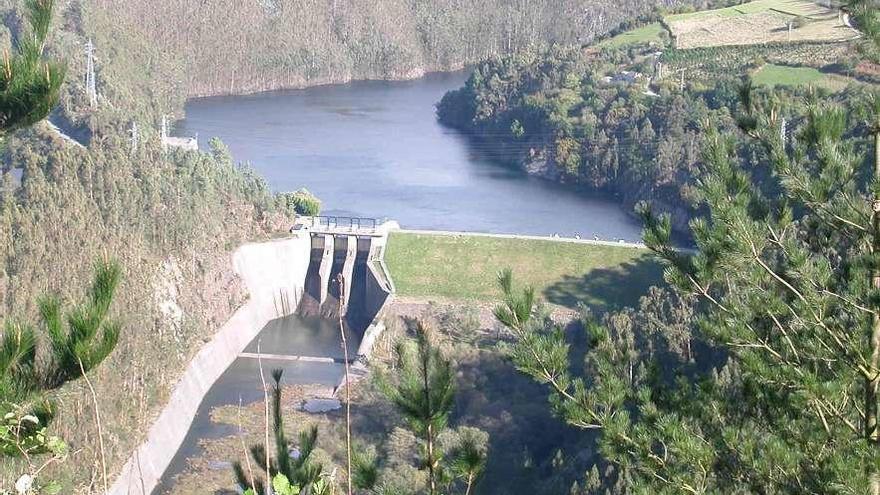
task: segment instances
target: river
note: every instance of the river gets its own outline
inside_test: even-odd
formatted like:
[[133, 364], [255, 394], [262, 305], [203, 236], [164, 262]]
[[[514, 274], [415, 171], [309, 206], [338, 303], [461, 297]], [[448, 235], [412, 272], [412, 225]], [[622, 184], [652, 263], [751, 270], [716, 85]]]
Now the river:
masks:
[[438, 124], [434, 106], [447, 91], [461, 87], [468, 76], [463, 72], [432, 74], [418, 80], [398, 82], [368, 81], [243, 96], [214, 97], [191, 100], [186, 106], [186, 119], [178, 123], [176, 134], [198, 136], [203, 149], [211, 137], [221, 137], [237, 160], [247, 161], [266, 178], [273, 191], [287, 191], [305, 187], [323, 200], [324, 214], [395, 219], [405, 228], [520, 234], [598, 237], [602, 239], [637, 241], [641, 227], [610, 198], [531, 177], [516, 168], [490, 160], [487, 145], [476, 145], [456, 131]]

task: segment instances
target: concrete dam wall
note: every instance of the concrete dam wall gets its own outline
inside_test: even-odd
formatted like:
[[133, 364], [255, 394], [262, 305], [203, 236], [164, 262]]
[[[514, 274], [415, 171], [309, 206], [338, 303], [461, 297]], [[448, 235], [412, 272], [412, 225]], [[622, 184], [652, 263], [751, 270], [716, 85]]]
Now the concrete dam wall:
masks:
[[307, 234], [288, 239], [241, 246], [233, 255], [234, 271], [243, 278], [250, 295], [248, 302], [234, 313], [192, 360], [172, 392], [169, 401], [154, 422], [145, 439], [125, 464], [109, 492], [113, 495], [148, 495], [160, 479], [186, 435], [203, 397], [217, 379], [255, 337], [269, 321], [293, 313], [304, 291], [310, 251], [310, 239]]
[[[312, 234], [312, 248], [306, 283], [306, 292], [298, 312], [304, 316], [319, 315], [328, 319], [338, 319], [340, 308], [344, 311], [347, 328], [361, 343], [358, 353], [359, 359], [367, 358], [375, 338], [368, 339], [365, 346], [364, 338], [371, 329], [376, 334], [376, 326], [381, 324], [382, 310], [394, 291], [386, 270], [380, 264], [387, 237], [356, 236], [352, 235]], [[385, 328], [380, 326], [379, 331]]]
[[[192, 360], [172, 392], [170, 399], [154, 422], [145, 439], [126, 462], [110, 491], [114, 495], [149, 495], [159, 483], [185, 439], [196, 416], [207, 393], [237, 358], [247, 359], [254, 356], [253, 341], [263, 332], [297, 313], [304, 316], [323, 317], [325, 323], [338, 327], [340, 303], [343, 309], [350, 343], [358, 345], [354, 368], [362, 376], [373, 344], [384, 329], [384, 308], [393, 296], [394, 288], [382, 258], [390, 224], [371, 234], [318, 232], [302, 229], [288, 239], [243, 245], [233, 254], [233, 268], [245, 283], [250, 297], [217, 332]], [[302, 352], [302, 348], [291, 347], [295, 340], [281, 332], [280, 339], [260, 351], [264, 359], [270, 358], [275, 347]], [[345, 283], [337, 282], [340, 275]]]

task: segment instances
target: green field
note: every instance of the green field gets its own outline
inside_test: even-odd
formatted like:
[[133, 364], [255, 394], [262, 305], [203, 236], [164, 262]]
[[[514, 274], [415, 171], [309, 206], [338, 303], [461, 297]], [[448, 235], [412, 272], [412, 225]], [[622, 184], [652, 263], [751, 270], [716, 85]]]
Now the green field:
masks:
[[662, 266], [645, 250], [623, 247], [593, 245], [582, 243], [501, 238], [478, 236], [447, 236], [392, 233], [386, 249], [385, 258], [398, 292], [402, 296], [467, 300], [490, 302], [497, 299], [496, 274], [505, 267], [513, 268], [517, 284], [534, 286], [544, 301], [575, 309], [580, 301], [599, 311], [635, 304], [650, 286], [662, 284]]
[[824, 79], [825, 75], [814, 68], [804, 67], [791, 67], [772, 64], [767, 64], [753, 74], [752, 79], [755, 84], [767, 86], [798, 86], [815, 85]]
[[771, 87], [782, 86], [810, 86], [824, 88], [834, 91], [842, 90], [850, 84], [857, 82], [845, 76], [830, 74], [825, 74], [814, 68], [806, 67], [793, 67], [771, 64], [766, 64], [751, 76], [755, 84]]
[[609, 47], [617, 47], [641, 43], [648, 43], [653, 42], [662, 43], [664, 39], [663, 36], [667, 31], [658, 21], [639, 28], [616, 35], [599, 43], [598, 46]]
[[[806, 41], [838, 42], [853, 39], [856, 35], [854, 31], [843, 24], [836, 11], [807, 0], [759, 0], [726, 8], [665, 16], [664, 22], [671, 34], [676, 48], [684, 49], [714, 46], [744, 45]], [[791, 22], [799, 17], [809, 20], [790, 30]]]
[[799, 0], [756, 0], [751, 2], [729, 7], [718, 9], [692, 12], [667, 16], [663, 19], [667, 22], [717, 15], [724, 16], [735, 16], [758, 13], [770, 10], [774, 10], [783, 13], [795, 16], [808, 16], [815, 15], [823, 10], [814, 3], [809, 1]]

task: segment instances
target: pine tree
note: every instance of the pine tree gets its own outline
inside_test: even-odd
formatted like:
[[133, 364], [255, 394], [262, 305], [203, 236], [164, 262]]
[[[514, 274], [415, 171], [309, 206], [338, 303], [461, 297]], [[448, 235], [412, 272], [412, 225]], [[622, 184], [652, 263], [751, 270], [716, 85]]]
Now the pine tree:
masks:
[[54, 12], [54, 0], [25, 0], [26, 17], [31, 30], [21, 36], [11, 52], [5, 54], [0, 71], [0, 135], [15, 129], [32, 125], [45, 118], [58, 102], [60, 88], [65, 76], [65, 68], [61, 63], [44, 57], [47, 39]]
[[865, 35], [862, 47], [865, 54], [876, 61], [880, 61], [880, 2], [877, 0], [853, 0], [848, 3], [848, 7], [855, 21], [857, 28]]
[[66, 449], [61, 439], [46, 435], [46, 428], [55, 415], [52, 398], [49, 393], [67, 383], [83, 377], [106, 359], [115, 347], [121, 330], [121, 323], [110, 317], [110, 310], [122, 271], [116, 262], [98, 262], [95, 268], [94, 280], [85, 300], [73, 308], [65, 311], [59, 298], [51, 295], [44, 296], [39, 302], [41, 324], [48, 341], [48, 352], [38, 353], [39, 337], [32, 325], [8, 319], [4, 323], [3, 333], [0, 337], [0, 415], [4, 418], [0, 428], [0, 456], [23, 457], [32, 473], [39, 471], [38, 455], [51, 453], [58, 456]]
[[683, 253], [671, 247], [671, 222], [668, 216], [656, 217], [644, 206], [645, 242], [670, 265], [665, 276], [680, 294], [698, 297], [706, 305], [690, 330], [715, 352], [702, 373], [681, 364], [672, 370], [647, 348], [639, 352], [632, 381], [629, 377], [632, 361], [614, 328], [589, 321], [586, 377], [570, 372], [568, 347], [561, 331], [537, 313], [533, 291], [516, 292], [508, 272], [499, 279], [505, 297], [495, 314], [514, 334], [511, 359], [519, 369], [551, 387], [551, 400], [557, 414], [578, 428], [600, 430], [599, 449], [604, 459], [616, 465], [634, 493], [880, 493], [877, 419], [880, 378], [880, 238], [880, 154], [876, 163], [859, 154], [855, 144], [875, 130], [847, 119], [852, 112], [838, 106], [812, 101], [790, 144], [779, 135], [780, 113], [772, 99], [756, 97], [748, 84], [742, 91], [741, 130], [761, 144], [772, 175], [769, 183], [756, 181], [739, 161], [732, 138], [710, 128], [705, 130], [704, 162], [708, 173], [696, 185], [707, 216], [691, 222], [696, 254]]
[[487, 459], [484, 443], [480, 441], [478, 431], [466, 430], [462, 433], [460, 442], [453, 451], [451, 456], [452, 460], [451, 466], [451, 470], [453, 474], [464, 482], [464, 495], [470, 495], [478, 478], [484, 470]]
[[[463, 495], [470, 495], [485, 467], [487, 457], [485, 433], [477, 429], [464, 427], [457, 430], [458, 438], [456, 444], [445, 453], [440, 441], [441, 437], [449, 431], [449, 418], [454, 404], [455, 390], [454, 368], [451, 361], [445, 357], [434, 340], [431, 329], [422, 321], [410, 322], [415, 334], [415, 342], [407, 341], [400, 342], [396, 348], [397, 361], [395, 375], [391, 378], [383, 377], [378, 381], [381, 389], [403, 417], [410, 429], [421, 442], [420, 468], [428, 472], [427, 494], [451, 493], [457, 483]], [[358, 488], [369, 489], [374, 493], [398, 492], [402, 487], [390, 487], [379, 483], [375, 459], [359, 459], [356, 466]]]
[[[250, 448], [251, 459], [261, 473], [268, 472], [273, 484], [277, 482], [295, 487], [294, 492], [306, 495], [320, 495], [332, 493], [332, 483], [327, 480], [322, 465], [313, 461], [311, 457], [317, 444], [318, 431], [316, 426], [301, 431], [299, 435], [296, 455], [291, 455], [292, 444], [285, 434], [282, 406], [282, 390], [281, 381], [283, 369], [274, 369], [272, 373], [273, 383], [271, 408], [273, 421], [272, 428], [275, 451], [274, 458], [269, 459], [270, 465], [266, 466], [266, 451], [268, 447], [262, 444], [255, 445]], [[264, 482], [244, 469], [241, 462], [234, 462], [233, 467], [236, 480], [241, 490], [258, 495], [268, 495], [270, 491]]]
[[455, 393], [453, 369], [451, 364], [432, 343], [429, 328], [420, 321], [416, 325], [416, 346], [401, 342], [397, 347], [397, 363], [398, 371], [394, 385], [385, 383], [383, 387], [385, 393], [405, 419], [409, 427], [423, 443], [422, 466], [428, 473], [428, 494], [433, 495], [437, 494], [444, 475], [442, 468], [442, 456], [438, 443], [438, 435], [447, 428]]

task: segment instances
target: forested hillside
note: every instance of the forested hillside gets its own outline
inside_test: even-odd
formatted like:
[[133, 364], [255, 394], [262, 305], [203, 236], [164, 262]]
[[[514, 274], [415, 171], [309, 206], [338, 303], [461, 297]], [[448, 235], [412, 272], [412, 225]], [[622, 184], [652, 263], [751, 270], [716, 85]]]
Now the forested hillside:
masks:
[[[263, 238], [285, 225], [284, 213], [261, 178], [238, 166], [218, 142], [206, 153], [163, 151], [156, 137], [162, 115], [178, 114], [187, 95], [240, 92], [358, 78], [410, 77], [427, 70], [455, 68], [491, 55], [546, 45], [555, 41], [586, 41], [627, 14], [647, 8], [647, 2], [630, 2], [622, 7], [581, 0], [463, 3], [439, 0], [427, 2], [142, 2], [107, 0], [59, 3], [49, 43], [50, 54], [65, 61], [69, 70], [59, 106], [50, 118], [87, 145], [84, 149], [62, 140], [43, 125], [15, 134], [4, 146], [0, 198], [0, 312], [6, 318], [35, 322], [39, 295], [56, 291], [65, 301], [79, 297], [97, 258], [116, 257], [124, 268], [115, 310], [123, 324], [120, 342], [109, 363], [95, 371], [92, 380], [100, 401], [109, 472], [112, 476], [141, 438], [189, 358], [246, 296], [228, 268], [230, 251], [245, 240]], [[92, 493], [101, 485], [101, 469], [93, 415], [84, 383], [73, 383], [60, 391], [58, 418], [52, 429], [71, 444], [71, 458], [49, 466], [46, 475], [61, 482], [63, 493]], [[21, 1], [0, 1], [5, 22], [2, 38], [7, 44], [23, 36]], [[95, 44], [97, 103], [92, 106], [85, 92], [85, 46], [90, 39]], [[13, 462], [0, 467], [0, 486], [8, 487], [19, 470]]]
[[[596, 0], [479, 0], [465, 3], [457, 0], [390, 0], [363, 2], [348, 0], [266, 0], [242, 3], [234, 0], [198, 1], [194, 0], [170, 1], [103, 0], [83, 3], [83, 9], [108, 13], [132, 30], [132, 34], [161, 53], [174, 55], [176, 64], [183, 69], [186, 95], [237, 93], [360, 79], [409, 78], [431, 71], [456, 69], [491, 56], [542, 47], [555, 43], [585, 43], [629, 17], [656, 7], [658, 2], [635, 0], [610, 3]], [[663, 0], [662, 5], [699, 2]], [[99, 50], [113, 48], [100, 43]]]
[[663, 92], [655, 96], [645, 95], [641, 87], [603, 83], [600, 63], [577, 49], [559, 49], [545, 54], [520, 56], [489, 61], [479, 65], [465, 87], [444, 97], [438, 109], [440, 121], [470, 133], [500, 160], [518, 163], [531, 173], [553, 180], [581, 185], [619, 195], [630, 209], [639, 200], [648, 200], [667, 211], [675, 212], [676, 225], [683, 229], [692, 213], [693, 198], [689, 194], [690, 178], [696, 173], [700, 155], [699, 123], [709, 118], [732, 125], [727, 106], [734, 103], [737, 97], [733, 81], [712, 91]]
[[[234, 166], [219, 146], [212, 154], [182, 153], [164, 154], [156, 143], [149, 143], [134, 154], [118, 143], [108, 143], [87, 151], [44, 136], [29, 135], [16, 138], [6, 149], [0, 200], [0, 314], [21, 321], [35, 322], [38, 296], [48, 292], [58, 293], [66, 301], [80, 297], [95, 260], [110, 256], [120, 261], [125, 271], [114, 308], [123, 324], [120, 342], [108, 365], [97, 370], [92, 379], [100, 398], [111, 474], [125, 461], [193, 353], [246, 297], [230, 269], [230, 250], [247, 239], [264, 239], [271, 226], [272, 197], [262, 180]], [[77, 383], [60, 391], [60, 414], [53, 430], [71, 443], [73, 453], [70, 460], [51, 467], [67, 493], [92, 492], [88, 487], [99, 482], [94, 418], [86, 403], [86, 385]], [[17, 467], [8, 463], [0, 467], [0, 486], [10, 486]], [[24, 169], [20, 186], [16, 187], [9, 162]]]
[[[489, 153], [497, 160], [514, 163], [534, 175], [615, 194], [629, 210], [639, 201], [645, 200], [661, 211], [671, 213], [675, 230], [687, 231], [687, 221], [697, 213], [693, 185], [701, 167], [702, 129], [710, 120], [730, 134], [736, 127], [729, 110], [737, 105], [742, 77], [765, 66], [767, 60], [784, 60], [790, 64], [812, 64], [821, 67], [836, 61], [846, 46], [794, 45], [789, 47], [719, 48], [658, 52], [659, 42], [637, 46], [615, 46], [613, 37], [609, 46], [564, 48], [494, 58], [478, 64], [464, 87], [446, 94], [437, 109], [440, 121], [472, 135], [476, 148]], [[848, 82], [842, 75], [834, 87], [781, 88], [776, 92], [782, 108], [790, 111], [804, 105], [803, 96], [810, 93], [834, 98], [832, 90], [844, 88]], [[752, 162], [754, 150], [742, 151], [745, 162]], [[660, 80], [660, 63], [666, 76]]]
[[[91, 374], [100, 403], [109, 474], [112, 478], [152, 421], [189, 359], [247, 296], [230, 270], [230, 251], [248, 239], [264, 239], [276, 229], [287, 229], [286, 208], [276, 201], [263, 179], [235, 163], [221, 142], [214, 142], [204, 154], [161, 149], [156, 128], [161, 116], [182, 105], [183, 95], [178, 89], [179, 69], [155, 47], [132, 35], [128, 25], [116, 22], [103, 10], [88, 10], [75, 1], [56, 16], [57, 26], [50, 38], [51, 53], [67, 62], [69, 75], [62, 90], [61, 103], [51, 119], [72, 129], [88, 145], [84, 148], [59, 138], [42, 123], [4, 139], [0, 169], [0, 314], [5, 321], [35, 324], [39, 296], [55, 292], [67, 303], [81, 298], [97, 259], [116, 258], [124, 270], [113, 310], [122, 324], [119, 344], [105, 365]], [[70, 458], [49, 465], [43, 474], [61, 482], [61, 493], [97, 493], [102, 483], [94, 418], [85, 383], [75, 382], [61, 389], [57, 399], [59, 410], [52, 430], [70, 443]], [[100, 56], [100, 98], [93, 108], [83, 92], [84, 58], [80, 57], [87, 33], [105, 47]], [[20, 7], [5, 3], [6, 40], [21, 36]], [[23, 469], [6, 458], [0, 467], [0, 491], [11, 487]], [[138, 140], [131, 140], [131, 126], [139, 126]]]

